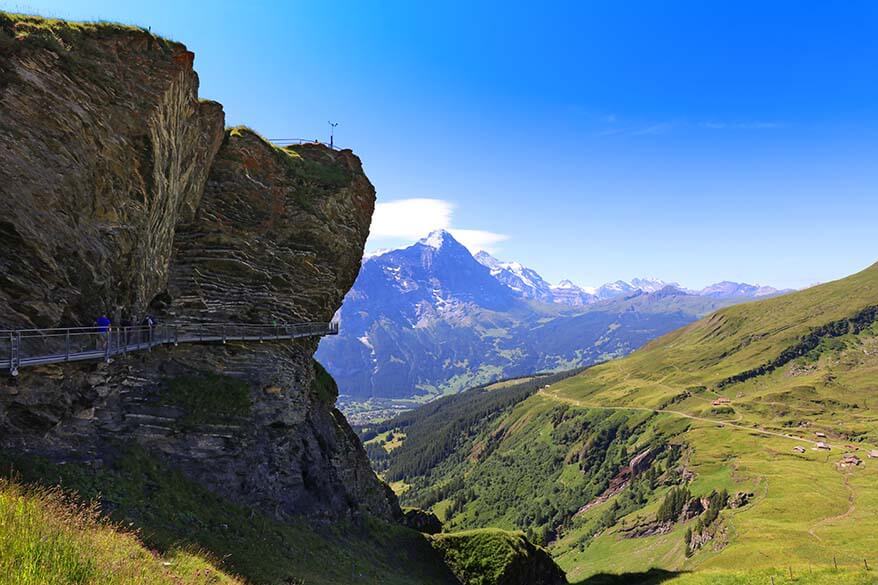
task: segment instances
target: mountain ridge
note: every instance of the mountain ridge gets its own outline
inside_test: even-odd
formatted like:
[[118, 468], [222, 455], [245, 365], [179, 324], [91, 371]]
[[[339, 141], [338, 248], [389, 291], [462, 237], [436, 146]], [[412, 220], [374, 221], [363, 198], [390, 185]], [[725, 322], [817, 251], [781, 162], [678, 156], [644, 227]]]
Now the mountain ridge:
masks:
[[657, 279], [637, 279], [640, 288], [617, 283], [611, 291], [593, 295], [569, 282], [551, 286], [535, 271], [516, 262], [502, 262], [484, 251], [473, 255], [448, 232], [438, 229], [412, 245], [367, 258], [338, 315], [340, 335], [322, 341], [317, 356], [338, 381], [346, 411], [353, 415], [352, 404], [368, 399], [421, 401], [500, 378], [542, 371], [562, 370], [624, 355], [647, 341], [725, 305], [750, 300], [741, 294], [703, 296]]
[[[630, 281], [618, 280], [606, 283], [598, 287], [585, 287], [575, 284], [571, 279], [563, 279], [555, 284], [549, 283], [535, 270], [515, 261], [502, 261], [483, 249], [471, 255], [475, 260], [489, 269], [495, 278], [510, 288], [521, 298], [578, 306], [631, 294], [637, 290], [649, 293], [656, 292], [670, 285], [688, 293], [719, 298], [748, 297], [757, 298], [792, 292], [792, 289], [779, 289], [770, 286], [749, 284], [744, 282], [722, 281], [697, 289], [686, 288], [675, 282], [670, 282], [654, 277], [634, 277]], [[432, 238], [437, 242], [449, 239], [460, 245], [449, 231], [442, 229], [431, 232], [417, 243], [424, 243]], [[363, 257], [366, 262], [405, 248], [383, 249], [372, 251]]]

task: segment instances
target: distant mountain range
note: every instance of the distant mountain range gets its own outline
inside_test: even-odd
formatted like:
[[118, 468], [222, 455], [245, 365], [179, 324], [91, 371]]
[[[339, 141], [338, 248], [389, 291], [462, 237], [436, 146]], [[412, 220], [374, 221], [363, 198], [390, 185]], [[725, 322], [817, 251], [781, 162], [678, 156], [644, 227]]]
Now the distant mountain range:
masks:
[[671, 287], [689, 294], [722, 298], [754, 298], [773, 296], [792, 291], [778, 289], [768, 286], [761, 286], [725, 281], [714, 284], [699, 290], [686, 289], [674, 282], [668, 282], [655, 278], [634, 278], [629, 282], [621, 280], [605, 284], [593, 290], [576, 285], [570, 280], [563, 280], [556, 285], [549, 284], [535, 271], [516, 262], [504, 262], [481, 250], [473, 257], [480, 263], [489, 268], [491, 275], [514, 291], [522, 298], [574, 306], [579, 306], [596, 302], [633, 294], [639, 291], [643, 293], [654, 293], [666, 288]]
[[508, 376], [574, 367], [625, 355], [648, 341], [692, 321], [720, 307], [783, 292], [772, 288], [725, 282], [695, 292], [654, 278], [635, 278], [631, 282], [617, 281], [590, 291], [567, 280], [552, 286], [534, 270], [515, 262], [503, 262], [482, 251], [474, 256], [447, 231], [436, 231], [409, 247], [382, 252], [365, 258], [357, 280], [340, 310], [341, 334], [323, 339], [316, 355], [338, 382], [343, 400], [359, 401], [371, 398], [426, 399]]

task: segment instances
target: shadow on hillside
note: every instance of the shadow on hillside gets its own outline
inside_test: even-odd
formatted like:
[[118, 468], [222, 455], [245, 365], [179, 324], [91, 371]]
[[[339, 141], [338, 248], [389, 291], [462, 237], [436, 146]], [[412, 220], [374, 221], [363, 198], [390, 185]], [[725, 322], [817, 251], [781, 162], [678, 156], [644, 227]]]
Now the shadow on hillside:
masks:
[[651, 569], [646, 572], [634, 573], [612, 574], [603, 573], [594, 575], [584, 580], [577, 582], [571, 585], [657, 585], [678, 576], [683, 573], [672, 571], [668, 571], [661, 569]]

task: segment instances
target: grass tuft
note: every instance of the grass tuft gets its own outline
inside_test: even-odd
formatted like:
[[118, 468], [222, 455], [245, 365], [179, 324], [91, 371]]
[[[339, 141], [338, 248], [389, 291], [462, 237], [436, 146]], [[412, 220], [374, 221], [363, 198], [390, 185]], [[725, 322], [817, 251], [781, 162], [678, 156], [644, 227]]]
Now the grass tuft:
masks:
[[130, 585], [235, 585], [243, 582], [220, 571], [204, 558], [186, 551], [174, 550], [165, 555], [160, 555], [145, 548], [135, 535], [123, 530], [100, 517], [96, 504], [84, 504], [57, 488], [43, 488], [25, 487], [9, 480], [0, 479], [0, 585]]

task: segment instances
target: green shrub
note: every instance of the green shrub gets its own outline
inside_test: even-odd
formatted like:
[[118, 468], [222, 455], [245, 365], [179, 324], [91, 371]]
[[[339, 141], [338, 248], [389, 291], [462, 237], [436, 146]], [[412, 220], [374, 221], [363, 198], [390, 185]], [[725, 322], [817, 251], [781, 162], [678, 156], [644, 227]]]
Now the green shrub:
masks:
[[335, 403], [338, 397], [338, 388], [336, 382], [320, 363], [313, 359], [314, 377], [311, 384], [311, 391], [323, 402], [330, 405]]

